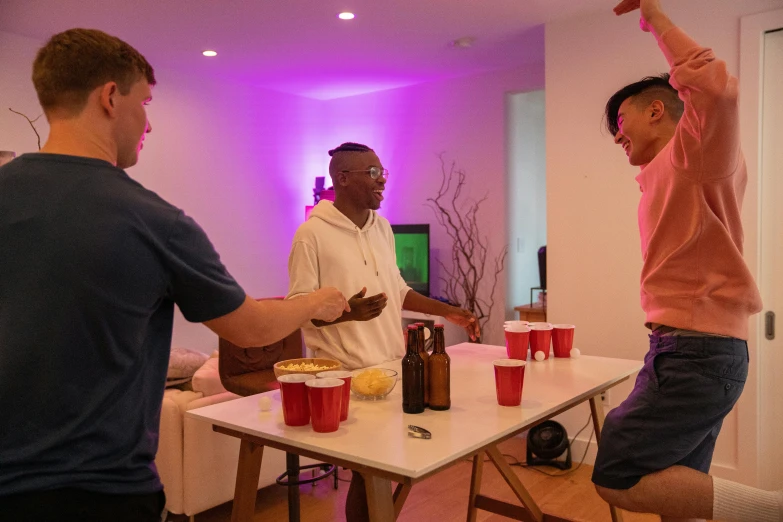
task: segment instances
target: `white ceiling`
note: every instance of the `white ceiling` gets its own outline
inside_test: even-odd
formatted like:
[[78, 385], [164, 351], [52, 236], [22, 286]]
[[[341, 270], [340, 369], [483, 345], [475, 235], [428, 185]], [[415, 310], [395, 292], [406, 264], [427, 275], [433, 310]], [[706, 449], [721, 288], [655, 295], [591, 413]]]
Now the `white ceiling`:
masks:
[[[609, 13], [614, 2], [605, 0], [121, 0], [0, 0], [0, 30], [44, 40], [53, 33], [72, 27], [98, 28], [120, 37], [141, 51], [157, 69], [164, 67], [199, 75], [220, 76], [233, 81], [246, 81], [266, 88], [319, 99], [326, 99], [492, 70], [544, 63], [543, 22], [603, 8]], [[469, 36], [477, 39], [470, 49], [451, 48], [448, 44], [453, 39]], [[357, 15], [352, 21], [340, 21], [335, 15], [348, 9]], [[216, 49], [219, 54], [215, 59], [200, 56], [203, 49]]]

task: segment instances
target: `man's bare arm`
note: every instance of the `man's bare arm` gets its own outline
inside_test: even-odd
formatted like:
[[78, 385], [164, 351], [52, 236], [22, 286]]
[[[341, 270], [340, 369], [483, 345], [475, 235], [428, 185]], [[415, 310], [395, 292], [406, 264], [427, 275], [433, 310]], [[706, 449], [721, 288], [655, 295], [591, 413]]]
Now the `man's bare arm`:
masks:
[[240, 347], [266, 346], [282, 339], [311, 319], [334, 320], [350, 308], [344, 296], [337, 289], [329, 287], [321, 289], [296, 299], [284, 300], [269, 300], [257, 301], [247, 296], [238, 309], [221, 317], [203, 323], [221, 337]]

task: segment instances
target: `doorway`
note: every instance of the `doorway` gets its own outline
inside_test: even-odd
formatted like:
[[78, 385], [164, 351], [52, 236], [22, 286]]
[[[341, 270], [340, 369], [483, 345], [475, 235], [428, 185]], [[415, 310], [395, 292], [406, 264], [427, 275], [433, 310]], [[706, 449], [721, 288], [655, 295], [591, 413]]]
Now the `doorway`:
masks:
[[[507, 216], [508, 243], [509, 247], [507, 263], [506, 319], [516, 319], [514, 307], [529, 304], [531, 288], [540, 286], [538, 259], [538, 249], [546, 244], [545, 98], [544, 90], [508, 94], [506, 102], [507, 126]], [[534, 292], [533, 300], [538, 298]]]
[[[761, 113], [760, 198], [760, 238], [761, 254], [760, 289], [764, 305], [762, 321], [763, 335], [759, 335], [759, 405], [761, 438], [760, 453], [760, 486], [770, 489], [783, 489], [783, 447], [780, 443], [780, 436], [783, 432], [783, 383], [779, 376], [783, 366], [783, 203], [783, 117], [783, 32], [783, 28], [765, 33], [763, 47]], [[774, 322], [774, 333], [768, 330], [767, 321]]]

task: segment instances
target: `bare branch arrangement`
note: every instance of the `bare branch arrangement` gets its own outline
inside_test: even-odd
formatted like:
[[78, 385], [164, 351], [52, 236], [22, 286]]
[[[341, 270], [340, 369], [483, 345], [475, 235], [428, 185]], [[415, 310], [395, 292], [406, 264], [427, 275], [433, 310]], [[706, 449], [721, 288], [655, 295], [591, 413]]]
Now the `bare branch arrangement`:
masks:
[[[451, 266], [447, 266], [441, 259], [437, 260], [447, 277], [439, 277], [444, 286], [444, 295], [453, 303], [457, 303], [475, 315], [483, 332], [495, 304], [494, 295], [500, 275], [504, 268], [508, 247], [504, 246], [502, 250], [492, 261], [487, 273], [487, 261], [489, 254], [489, 245], [488, 238], [480, 234], [477, 218], [480, 207], [487, 199], [487, 195], [478, 200], [463, 196], [463, 191], [466, 187], [467, 174], [453, 162], [448, 168], [441, 153], [442, 183], [436, 195], [427, 199], [428, 205], [433, 209], [436, 219], [452, 240], [451, 257]], [[491, 278], [491, 288], [480, 285], [486, 276]]]
[[10, 111], [23, 117], [27, 120], [30, 125], [37, 136], [37, 140], [38, 150], [42, 149], [41, 148], [41, 138], [34, 124], [43, 114], [39, 115], [39, 116], [32, 120], [29, 117], [22, 113], [14, 110], [9, 107], [9, 111]]

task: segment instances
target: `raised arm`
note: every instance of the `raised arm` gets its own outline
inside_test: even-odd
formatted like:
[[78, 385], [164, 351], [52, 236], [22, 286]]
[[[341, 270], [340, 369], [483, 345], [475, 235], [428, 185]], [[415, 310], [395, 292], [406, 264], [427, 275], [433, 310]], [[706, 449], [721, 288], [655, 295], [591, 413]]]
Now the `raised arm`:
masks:
[[661, 7], [659, 0], [624, 0], [615, 7], [615, 13], [619, 15], [641, 9], [640, 28], [654, 35], [671, 68], [670, 84], [676, 89], [684, 104], [684, 110], [675, 135], [672, 150], [672, 162], [680, 169], [699, 176], [698, 181], [708, 181], [733, 174], [741, 158], [739, 130], [738, 81], [728, 70], [725, 61], [718, 59], [710, 48], [702, 47], [671, 21]]
[[641, 11], [640, 26], [643, 31], [647, 32], [651, 32], [658, 38], [667, 30], [675, 27], [662, 8], [659, 0], [622, 0], [614, 9], [615, 14], [622, 15], [639, 9]]

